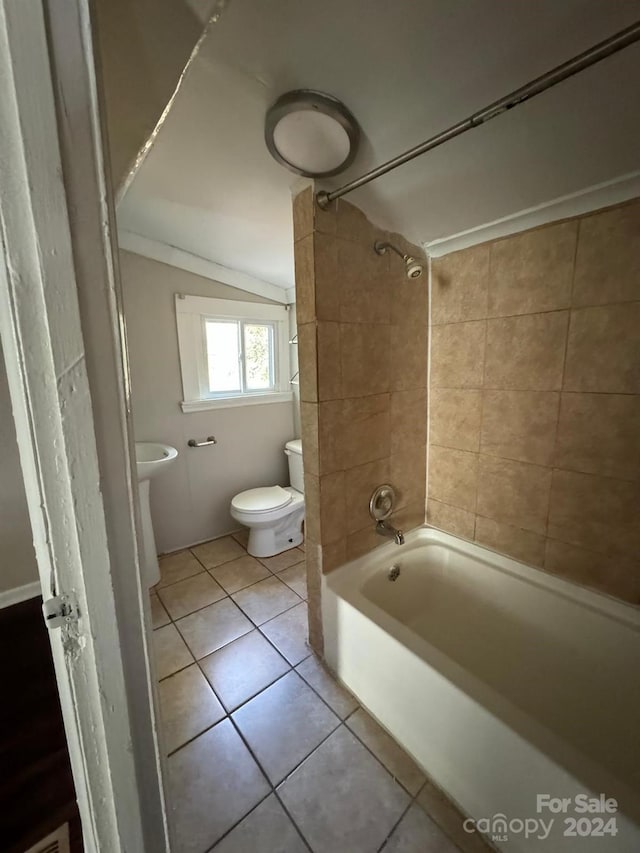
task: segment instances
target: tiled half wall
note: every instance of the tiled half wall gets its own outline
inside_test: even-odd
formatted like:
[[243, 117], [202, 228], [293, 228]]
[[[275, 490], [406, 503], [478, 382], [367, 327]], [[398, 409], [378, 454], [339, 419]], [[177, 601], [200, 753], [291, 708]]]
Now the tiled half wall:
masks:
[[419, 280], [407, 280], [401, 259], [388, 253], [380, 257], [372, 248], [376, 239], [390, 239], [400, 248], [422, 258], [422, 253], [398, 235], [390, 235], [374, 227], [359, 209], [342, 199], [323, 212], [315, 204], [311, 187], [294, 200], [294, 226], [302, 436], [305, 468], [306, 537], [311, 644], [321, 647], [319, 612], [319, 575], [372, 549], [381, 542], [368, 513], [369, 498], [376, 486], [389, 481], [397, 489], [398, 507], [391, 520], [398, 528], [410, 529], [425, 522], [427, 415], [428, 287], [427, 268]]
[[640, 603], [640, 200], [456, 252], [432, 262], [432, 326], [428, 521], [433, 525], [633, 603]]

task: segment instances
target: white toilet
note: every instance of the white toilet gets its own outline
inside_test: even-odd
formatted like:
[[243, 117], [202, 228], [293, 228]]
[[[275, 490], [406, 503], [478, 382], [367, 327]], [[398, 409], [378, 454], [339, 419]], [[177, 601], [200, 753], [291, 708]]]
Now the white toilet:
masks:
[[304, 518], [304, 493], [302, 444], [300, 439], [288, 441], [284, 449], [288, 459], [290, 487], [273, 486], [257, 488], [244, 491], [235, 496], [231, 502], [230, 513], [235, 520], [249, 528], [250, 532], [247, 548], [248, 553], [256, 557], [270, 557], [301, 544], [303, 540], [302, 525]]

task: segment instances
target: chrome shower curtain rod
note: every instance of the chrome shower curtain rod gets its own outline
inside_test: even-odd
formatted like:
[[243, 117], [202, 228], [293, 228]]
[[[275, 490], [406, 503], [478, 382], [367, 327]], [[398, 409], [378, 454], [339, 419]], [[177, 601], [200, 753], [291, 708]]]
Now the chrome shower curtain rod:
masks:
[[402, 165], [475, 127], [487, 122], [508, 110], [543, 92], [570, 77], [640, 40], [640, 20], [542, 75], [449, 128], [337, 189], [330, 191], [319, 191], [316, 195], [316, 200], [321, 209], [326, 209], [331, 202], [363, 186]]

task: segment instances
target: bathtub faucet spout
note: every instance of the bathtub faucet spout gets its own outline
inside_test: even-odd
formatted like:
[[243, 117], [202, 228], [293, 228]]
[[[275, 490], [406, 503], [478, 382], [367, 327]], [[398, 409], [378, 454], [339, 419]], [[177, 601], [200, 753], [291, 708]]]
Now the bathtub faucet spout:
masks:
[[379, 535], [392, 538], [397, 545], [404, 545], [404, 535], [402, 531], [395, 528], [383, 520], [378, 520], [376, 524], [376, 531]]

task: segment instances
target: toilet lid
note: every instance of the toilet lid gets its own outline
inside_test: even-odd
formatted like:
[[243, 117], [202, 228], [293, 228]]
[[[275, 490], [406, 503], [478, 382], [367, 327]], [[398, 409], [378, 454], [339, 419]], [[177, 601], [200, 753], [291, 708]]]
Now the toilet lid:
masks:
[[232, 502], [232, 506], [238, 510], [249, 513], [253, 512], [257, 513], [281, 508], [292, 502], [292, 495], [280, 486], [271, 486], [252, 489], [242, 492], [233, 498]]

